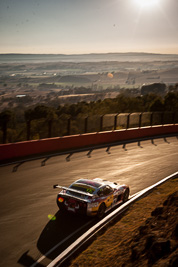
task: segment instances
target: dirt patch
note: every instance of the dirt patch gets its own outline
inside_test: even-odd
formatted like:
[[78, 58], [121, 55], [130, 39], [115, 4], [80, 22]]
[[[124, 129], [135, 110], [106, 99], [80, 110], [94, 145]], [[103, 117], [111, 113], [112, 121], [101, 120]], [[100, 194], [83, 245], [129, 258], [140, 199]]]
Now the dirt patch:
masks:
[[72, 261], [70, 266], [117, 266], [121, 267], [132, 266], [159, 266], [170, 267], [178, 266], [178, 184], [178, 178], [169, 181], [159, 187], [154, 189], [152, 193], [132, 205], [123, 217], [112, 226], [107, 229], [104, 234], [98, 235], [95, 241], [83, 252], [75, 259]]

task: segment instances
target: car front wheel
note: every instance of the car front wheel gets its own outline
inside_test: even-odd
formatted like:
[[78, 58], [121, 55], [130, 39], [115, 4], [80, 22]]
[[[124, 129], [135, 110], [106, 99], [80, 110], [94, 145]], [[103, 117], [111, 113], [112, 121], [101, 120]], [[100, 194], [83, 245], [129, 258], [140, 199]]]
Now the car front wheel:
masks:
[[106, 209], [106, 207], [104, 203], [102, 203], [99, 207], [97, 214], [97, 217], [100, 219], [103, 217]]
[[128, 200], [129, 196], [129, 189], [127, 188], [124, 193], [123, 198], [123, 202], [126, 202]]

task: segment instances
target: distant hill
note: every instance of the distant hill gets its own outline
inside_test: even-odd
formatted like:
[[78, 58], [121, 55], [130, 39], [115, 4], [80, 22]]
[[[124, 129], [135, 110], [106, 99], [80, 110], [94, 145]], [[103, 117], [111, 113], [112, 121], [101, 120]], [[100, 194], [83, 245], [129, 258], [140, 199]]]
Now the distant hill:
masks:
[[23, 63], [21, 62], [30, 63], [52, 62], [96, 62], [109, 61], [130, 62], [140, 62], [147, 61], [145, 62], [158, 61], [173, 61], [178, 60], [178, 55], [172, 54], [165, 54], [143, 53], [138, 53], [130, 52], [128, 53], [103, 53], [81, 54], [73, 54], [69, 55], [61, 54], [0, 54], [0, 64], [3, 63]]

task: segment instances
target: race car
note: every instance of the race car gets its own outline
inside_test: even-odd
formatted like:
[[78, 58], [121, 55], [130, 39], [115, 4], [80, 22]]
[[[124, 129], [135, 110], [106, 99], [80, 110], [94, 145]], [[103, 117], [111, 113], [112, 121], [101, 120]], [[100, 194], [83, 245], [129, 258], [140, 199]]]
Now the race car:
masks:
[[75, 213], [80, 214], [84, 214], [88, 216], [97, 216], [100, 220], [104, 215], [105, 213], [115, 206], [128, 200], [130, 190], [127, 185], [121, 185], [98, 178], [92, 180], [84, 179], [80, 179], [71, 184], [69, 187], [65, 187], [57, 185], [54, 185], [53, 188], [58, 188], [62, 190], [57, 196], [57, 205], [61, 211], [66, 211]]

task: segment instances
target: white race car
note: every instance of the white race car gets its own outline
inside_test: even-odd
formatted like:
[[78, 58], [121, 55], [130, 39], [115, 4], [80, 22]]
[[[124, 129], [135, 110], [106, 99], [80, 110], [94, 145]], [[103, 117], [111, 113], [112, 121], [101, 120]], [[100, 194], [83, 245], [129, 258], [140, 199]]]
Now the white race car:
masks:
[[89, 216], [97, 216], [98, 218], [102, 218], [106, 212], [115, 206], [128, 200], [130, 190], [127, 185], [122, 185], [97, 178], [92, 180], [84, 179], [77, 180], [68, 187], [69, 188], [57, 185], [54, 185], [53, 188], [58, 188], [62, 190], [57, 196], [57, 204], [60, 210], [64, 210], [75, 213], [81, 214], [85, 214]]

